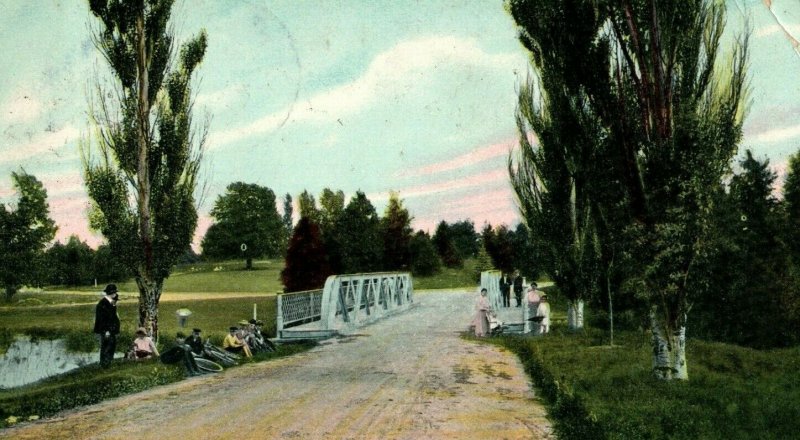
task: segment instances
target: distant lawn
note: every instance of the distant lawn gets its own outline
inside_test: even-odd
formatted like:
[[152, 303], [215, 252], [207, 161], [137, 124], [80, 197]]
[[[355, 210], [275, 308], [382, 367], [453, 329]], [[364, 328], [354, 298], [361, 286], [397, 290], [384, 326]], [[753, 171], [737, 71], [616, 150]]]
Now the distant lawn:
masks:
[[438, 289], [467, 287], [474, 288], [479, 284], [475, 271], [476, 259], [467, 259], [461, 268], [452, 268], [442, 267], [439, 273], [429, 276], [413, 276], [414, 290]]
[[[180, 329], [175, 312], [180, 308], [187, 308], [193, 312], [184, 331], [190, 331], [194, 326], [202, 329], [205, 337], [212, 337], [212, 341], [221, 342], [231, 325], [235, 325], [239, 320], [252, 318], [254, 304], [256, 304], [258, 319], [264, 321], [267, 332], [274, 336], [276, 313], [276, 300], [274, 296], [254, 296], [228, 299], [215, 299], [162, 302], [159, 308], [159, 318], [160, 334], [163, 340], [170, 341]], [[24, 307], [0, 310], [0, 327], [6, 331], [23, 334], [39, 335], [46, 338], [58, 338], [64, 335], [78, 333], [91, 335], [94, 318], [94, 303], [83, 305], [28, 308]], [[128, 299], [120, 302], [118, 307], [122, 325], [121, 344], [132, 340], [138, 320], [138, 300]]]

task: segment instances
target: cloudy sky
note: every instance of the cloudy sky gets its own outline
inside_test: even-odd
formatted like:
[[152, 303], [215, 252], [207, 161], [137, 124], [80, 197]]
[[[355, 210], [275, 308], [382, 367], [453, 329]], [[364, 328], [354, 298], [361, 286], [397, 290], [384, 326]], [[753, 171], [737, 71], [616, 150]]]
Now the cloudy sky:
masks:
[[[514, 113], [516, 89], [528, 70], [527, 55], [516, 40], [514, 24], [499, 0], [350, 1], [210, 1], [188, 0], [179, 2], [173, 14], [178, 37], [184, 39], [205, 27], [209, 38], [208, 52], [198, 72], [196, 119], [209, 115], [211, 122], [203, 173], [205, 185], [198, 237], [206, 230], [213, 201], [233, 180], [269, 186], [280, 199], [287, 192], [295, 199], [305, 189], [317, 196], [325, 186], [351, 195], [361, 189], [382, 214], [389, 191], [397, 191], [414, 217], [414, 228], [432, 231], [438, 221], [473, 220], [479, 229], [484, 222], [513, 225], [519, 220], [504, 163], [516, 140]], [[89, 203], [83, 186], [79, 142], [88, 132], [87, 101], [95, 80], [109, 71], [89, 39], [93, 21], [83, 0], [0, 1], [0, 50], [6, 61], [0, 65], [0, 204], [16, 201], [9, 174], [22, 169], [39, 177], [48, 191], [51, 214], [59, 226], [58, 240], [75, 233], [94, 246], [103, 239], [87, 229], [86, 213]], [[743, 30], [747, 18], [751, 30], [751, 105], [742, 148], [751, 148], [758, 158], [768, 157], [778, 172], [800, 145], [800, 0], [729, 0], [729, 30]]]

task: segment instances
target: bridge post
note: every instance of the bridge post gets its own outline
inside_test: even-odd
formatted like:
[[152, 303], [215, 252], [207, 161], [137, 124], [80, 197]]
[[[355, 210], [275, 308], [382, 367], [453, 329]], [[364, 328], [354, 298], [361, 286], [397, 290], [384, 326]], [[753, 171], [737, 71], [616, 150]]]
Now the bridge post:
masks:
[[283, 306], [282, 301], [283, 299], [281, 294], [277, 294], [277, 305], [276, 328], [276, 337], [280, 338], [283, 327], [284, 322], [283, 315]]

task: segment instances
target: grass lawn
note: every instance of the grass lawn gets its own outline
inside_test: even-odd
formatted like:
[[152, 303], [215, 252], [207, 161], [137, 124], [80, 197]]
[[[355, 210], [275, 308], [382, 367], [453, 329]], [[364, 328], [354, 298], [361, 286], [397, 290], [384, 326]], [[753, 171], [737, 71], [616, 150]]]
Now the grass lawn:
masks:
[[760, 351], [722, 343], [713, 343], [690, 339], [687, 348], [690, 380], [685, 382], [666, 382], [655, 379], [651, 373], [651, 348], [646, 334], [635, 332], [617, 332], [616, 346], [597, 345], [606, 337], [603, 331], [591, 329], [580, 333], [571, 333], [562, 325], [555, 325], [552, 333], [543, 337], [504, 337], [491, 340], [516, 352], [547, 402], [548, 409], [560, 438], [625, 439], [775, 439], [798, 438], [797, 429], [800, 419], [800, 348]]

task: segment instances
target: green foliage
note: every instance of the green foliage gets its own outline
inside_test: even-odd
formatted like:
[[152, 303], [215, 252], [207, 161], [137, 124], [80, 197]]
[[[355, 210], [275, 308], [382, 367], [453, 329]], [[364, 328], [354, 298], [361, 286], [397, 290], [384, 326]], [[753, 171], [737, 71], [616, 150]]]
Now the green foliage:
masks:
[[47, 201], [47, 193], [42, 184], [36, 177], [23, 172], [12, 174], [13, 185], [19, 197], [15, 210], [0, 203], [0, 283], [5, 291], [5, 300], [9, 302], [21, 286], [38, 281], [45, 246], [54, 236], [57, 229], [53, 220], [49, 218], [49, 207]]
[[341, 250], [342, 273], [376, 272], [382, 268], [382, 253], [383, 243], [380, 228], [380, 221], [375, 209], [363, 192], [358, 191], [348, 204], [335, 226], [335, 235]]
[[174, 265], [190, 245], [197, 222], [194, 195], [206, 132], [197, 130], [193, 124], [191, 78], [205, 54], [207, 39], [205, 31], [181, 45], [176, 55], [173, 51], [174, 40], [169, 23], [172, 1], [167, 0], [120, 2], [113, 0], [91, 0], [88, 5], [99, 23], [93, 34], [94, 43], [108, 63], [114, 78], [113, 84], [105, 86], [99, 83], [89, 112], [95, 129], [93, 138], [86, 139], [82, 146], [86, 187], [94, 206], [90, 216], [90, 224], [105, 236], [114, 255], [136, 279], [140, 294], [140, 324], [158, 334], [158, 301], [163, 283]]
[[264, 257], [276, 257], [281, 255], [284, 241], [284, 230], [285, 225], [277, 211], [275, 195], [271, 189], [254, 184], [235, 182], [227, 186], [226, 193], [218, 197], [210, 214], [215, 220], [207, 232], [202, 243], [204, 256], [216, 259], [226, 259], [243, 258], [247, 260], [248, 269], [252, 267], [252, 259]]
[[341, 239], [337, 225], [344, 212], [345, 206], [345, 196], [342, 190], [335, 191], [325, 187], [320, 196], [320, 203], [321, 207], [318, 213], [320, 219], [318, 219], [324, 245], [326, 249], [331, 269], [334, 273], [346, 273], [343, 264]]
[[391, 193], [384, 215], [381, 219], [381, 232], [383, 240], [383, 262], [385, 270], [394, 271], [394, 270], [401, 271], [408, 270], [411, 264], [411, 243], [413, 230], [410, 225], [412, 219], [407, 209], [404, 208], [401, 201], [396, 193]]
[[44, 271], [45, 275], [44, 282], [50, 285], [77, 286], [90, 284], [95, 277], [94, 273], [95, 251], [75, 235], [71, 235], [65, 245], [57, 242], [45, 252], [46, 267]]
[[453, 242], [454, 247], [462, 259], [472, 258], [477, 257], [481, 247], [480, 235], [476, 232], [473, 220], [467, 219], [450, 224], [448, 228], [448, 234]]
[[447, 267], [452, 268], [457, 268], [463, 266], [463, 259], [456, 248], [452, 237], [450, 233], [450, 227], [445, 221], [441, 221], [437, 226], [436, 230], [432, 239], [434, 244], [443, 264]]
[[[787, 236], [781, 232], [787, 227], [780, 203], [771, 193], [776, 176], [768, 167], [768, 161], [756, 161], [749, 150], [740, 162], [741, 172], [731, 178], [729, 193], [720, 192], [717, 196], [709, 256], [705, 265], [697, 268], [707, 275], [709, 286], [698, 286], [695, 305], [696, 334], [706, 338], [759, 348], [790, 346], [799, 342], [796, 330], [798, 324], [794, 313], [798, 299], [791, 262], [790, 252], [782, 239]], [[763, 319], [753, 319], [754, 314]]]
[[509, 273], [513, 272], [518, 268], [514, 265], [515, 261], [515, 249], [512, 242], [513, 238], [511, 232], [506, 225], [500, 225], [494, 229], [490, 224], [486, 224], [482, 232], [482, 239], [483, 245], [490, 256], [495, 268], [500, 270], [505, 273]]
[[328, 276], [333, 274], [331, 270], [318, 226], [306, 217], [302, 217], [296, 226], [290, 240], [287, 251], [285, 268], [281, 272], [281, 279], [283, 283], [285, 292], [292, 292], [316, 289], [322, 288]]
[[486, 250], [486, 247], [482, 244], [481, 244], [476, 261], [473, 278], [476, 283], [480, 283], [481, 274], [482, 272], [492, 270], [494, 269], [494, 265], [490, 256]]
[[[654, 324], [667, 334], [685, 327], [696, 287], [710, 284], [701, 271], [694, 270], [709, 251], [714, 193], [725, 175], [740, 139], [747, 94], [747, 36], [736, 39], [729, 60], [717, 63], [720, 39], [724, 30], [725, 4], [706, 0], [667, 0], [655, 2], [611, 2], [539, 0], [509, 0], [508, 7], [519, 27], [521, 43], [530, 51], [539, 89], [530, 80], [521, 88], [517, 119], [520, 133], [521, 154], [515, 171], [511, 161], [508, 166], [527, 222], [536, 237], [545, 237], [550, 246], [543, 249], [544, 259], [558, 266], [547, 272], [571, 298], [593, 290], [602, 274], [607, 285], [622, 273], [627, 278], [613, 284], [630, 286], [649, 304]], [[612, 275], [614, 257], [636, 264]], [[528, 134], [536, 133], [538, 149]]]
[[291, 237], [293, 229], [293, 207], [291, 194], [287, 193], [284, 198], [283, 204], [283, 208], [282, 221], [284, 229], [284, 235], [285, 241], [284, 245], [288, 244], [289, 237]]
[[650, 376], [650, 349], [646, 336], [640, 333], [622, 332], [615, 340], [621, 344], [614, 347], [602, 346], [603, 334], [591, 329], [577, 335], [557, 326], [553, 333], [543, 338], [504, 337], [494, 341], [507, 347], [517, 354], [545, 400], [559, 438], [625, 439], [654, 438], [700, 438], [773, 439], [790, 438], [795, 435], [795, 422], [800, 416], [800, 386], [793, 378], [800, 361], [800, 352], [797, 348], [765, 351], [759, 351], [730, 345], [690, 340], [688, 349], [693, 360], [693, 380], [685, 383], [663, 383]]
[[427, 233], [423, 231], [417, 231], [412, 237], [410, 242], [411, 262], [411, 268], [413, 276], [430, 276], [438, 273], [441, 267], [441, 261], [437, 251], [431, 239]]
[[300, 195], [298, 199], [299, 209], [299, 213], [300, 217], [307, 217], [315, 223], [319, 224], [321, 215], [319, 209], [317, 208], [315, 198], [308, 191], [304, 190]]

